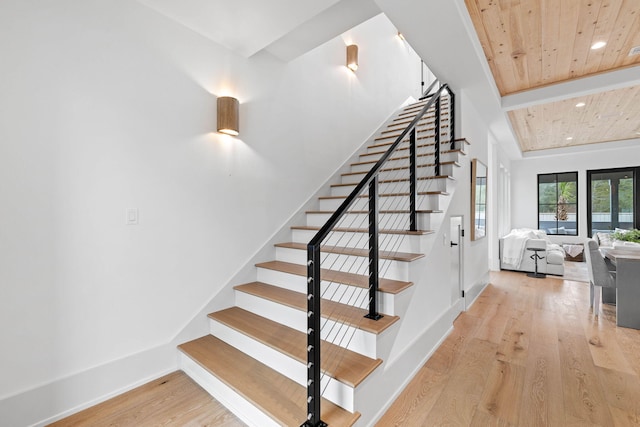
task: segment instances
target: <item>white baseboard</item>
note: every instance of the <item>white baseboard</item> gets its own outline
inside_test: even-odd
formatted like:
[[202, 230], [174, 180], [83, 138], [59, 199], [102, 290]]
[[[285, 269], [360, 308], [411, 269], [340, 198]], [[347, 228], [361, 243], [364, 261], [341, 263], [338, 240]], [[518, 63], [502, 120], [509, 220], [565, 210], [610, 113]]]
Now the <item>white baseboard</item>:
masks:
[[478, 297], [487, 286], [490, 282], [489, 277], [489, 272], [487, 272], [485, 276], [473, 285], [469, 290], [465, 291], [465, 304], [467, 311], [471, 307]]
[[44, 426], [102, 402], [162, 376], [177, 370], [177, 351], [175, 345], [173, 343], [164, 345], [75, 374], [19, 393], [0, 400], [0, 418], [2, 426]]

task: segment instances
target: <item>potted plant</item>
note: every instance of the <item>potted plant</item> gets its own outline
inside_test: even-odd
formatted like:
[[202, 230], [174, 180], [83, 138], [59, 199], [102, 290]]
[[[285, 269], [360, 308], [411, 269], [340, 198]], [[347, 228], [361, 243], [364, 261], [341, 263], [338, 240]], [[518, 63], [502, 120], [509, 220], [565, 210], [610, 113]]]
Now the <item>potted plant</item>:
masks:
[[616, 231], [612, 233], [612, 237], [616, 240], [636, 243], [640, 243], [640, 230], [636, 229], [631, 229], [633, 230]]

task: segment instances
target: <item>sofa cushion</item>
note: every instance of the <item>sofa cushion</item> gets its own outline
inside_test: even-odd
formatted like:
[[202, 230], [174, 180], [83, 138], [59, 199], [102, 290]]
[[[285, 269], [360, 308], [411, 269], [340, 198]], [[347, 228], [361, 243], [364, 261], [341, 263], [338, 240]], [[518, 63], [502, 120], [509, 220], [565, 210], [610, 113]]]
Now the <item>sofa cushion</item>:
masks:
[[564, 251], [558, 250], [551, 250], [547, 251], [547, 263], [550, 264], [557, 264], [562, 265], [564, 261], [565, 254]]

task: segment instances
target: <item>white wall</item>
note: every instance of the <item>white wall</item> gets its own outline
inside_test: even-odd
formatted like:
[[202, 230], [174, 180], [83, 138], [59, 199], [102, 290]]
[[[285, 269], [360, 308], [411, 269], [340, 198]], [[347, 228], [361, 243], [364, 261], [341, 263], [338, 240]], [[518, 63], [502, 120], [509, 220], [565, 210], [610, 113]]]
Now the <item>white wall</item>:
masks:
[[537, 175], [544, 173], [571, 172], [578, 171], [578, 230], [579, 236], [575, 237], [565, 236], [551, 236], [551, 239], [557, 242], [579, 242], [588, 237], [587, 228], [587, 190], [586, 171], [590, 170], [623, 167], [640, 166], [640, 146], [628, 146], [618, 147], [614, 145], [605, 149], [594, 146], [595, 150], [588, 152], [576, 152], [536, 158], [528, 158], [512, 161], [512, 224], [514, 228], [537, 228]]
[[[260, 248], [396, 107], [419, 89], [419, 59], [396, 36], [396, 29], [381, 15], [286, 65], [263, 53], [246, 59], [130, 0], [33, 2], [6, 0], [0, 3], [0, 49], [3, 53], [0, 82], [0, 338], [4, 350], [0, 354], [0, 418], [20, 425], [40, 420], [175, 368], [175, 351], [166, 346], [230, 280]], [[235, 95], [241, 102], [241, 136], [236, 140], [215, 134], [216, 95]], [[355, 75], [344, 67], [346, 41], [360, 45], [360, 68]], [[126, 208], [139, 209], [140, 225], [125, 226]]]
[[[464, 90], [458, 90], [456, 101], [461, 117], [456, 119], [460, 122], [460, 130], [457, 136], [466, 138], [471, 144], [465, 148], [467, 155], [462, 161], [462, 166], [456, 185], [456, 193], [450, 206], [450, 215], [464, 215], [463, 227], [465, 231], [464, 244], [464, 264], [463, 279], [465, 292], [471, 290], [474, 286], [487, 284], [488, 278], [488, 249], [489, 241], [487, 237], [474, 241], [470, 240], [472, 221], [470, 209], [471, 179], [471, 159], [476, 158], [489, 166], [488, 139], [488, 126], [481, 119], [477, 111], [468, 99]], [[487, 214], [489, 221], [493, 215], [489, 204]], [[487, 234], [494, 232], [488, 226]], [[491, 172], [489, 172], [489, 179], [491, 179]]]
[[507, 234], [511, 227], [510, 208], [511, 210], [510, 189], [510, 181], [511, 161], [505, 152], [501, 143], [490, 133], [489, 136], [489, 156], [488, 203], [490, 207], [491, 218], [489, 218], [490, 230], [488, 233], [489, 243], [489, 265], [492, 270], [499, 271], [499, 237]]

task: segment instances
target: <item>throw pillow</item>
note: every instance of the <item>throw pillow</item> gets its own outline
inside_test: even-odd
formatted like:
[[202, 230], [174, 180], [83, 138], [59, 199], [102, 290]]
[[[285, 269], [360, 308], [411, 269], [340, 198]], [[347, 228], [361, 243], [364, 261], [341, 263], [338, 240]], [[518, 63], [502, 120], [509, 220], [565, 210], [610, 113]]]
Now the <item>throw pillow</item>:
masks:
[[613, 246], [613, 241], [609, 233], [601, 232], [595, 233], [599, 243], [599, 246]]

